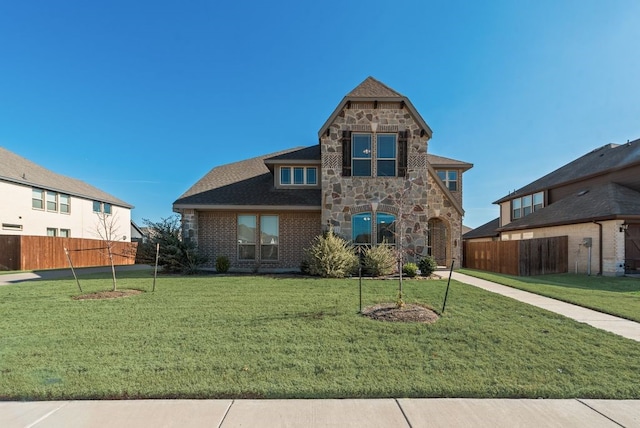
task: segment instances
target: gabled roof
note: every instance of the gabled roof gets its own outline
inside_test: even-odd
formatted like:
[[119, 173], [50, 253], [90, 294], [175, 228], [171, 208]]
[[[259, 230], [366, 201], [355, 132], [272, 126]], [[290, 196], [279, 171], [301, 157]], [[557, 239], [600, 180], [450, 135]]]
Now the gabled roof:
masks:
[[83, 181], [65, 176], [51, 171], [32, 162], [4, 148], [0, 147], [0, 180], [26, 186], [33, 187], [59, 192], [86, 199], [96, 200], [131, 209], [133, 206]]
[[274, 187], [273, 176], [265, 163], [266, 160], [288, 155], [295, 157], [295, 152], [304, 152], [308, 149], [313, 152], [310, 148], [294, 148], [216, 167], [212, 169], [174, 202], [174, 209], [186, 208], [213, 209], [224, 209], [246, 207], [277, 207], [281, 209], [320, 209], [321, 201], [321, 190], [316, 188], [278, 189]]
[[526, 195], [565, 184], [582, 180], [594, 176], [640, 163], [640, 139], [624, 144], [608, 144], [592, 151], [535, 181], [508, 195], [493, 203], [498, 204], [515, 198], [521, 196]]
[[318, 144], [312, 146], [300, 148], [295, 148], [290, 151], [274, 156], [266, 158], [264, 162], [267, 164], [274, 164], [291, 163], [292, 161], [295, 163], [320, 163], [321, 159], [321, 152], [320, 145]]
[[344, 108], [348, 102], [367, 101], [403, 102], [405, 106], [415, 119], [416, 121], [427, 134], [428, 139], [432, 137], [432, 131], [407, 97], [399, 93], [380, 82], [369, 75], [364, 81], [345, 96], [324, 124], [319, 131], [318, 135], [322, 136]]
[[463, 239], [485, 238], [489, 238], [498, 237], [499, 233], [497, 230], [499, 226], [499, 217], [498, 217], [468, 232], [463, 234]]
[[427, 154], [427, 158], [428, 162], [436, 168], [440, 169], [445, 168], [457, 169], [461, 169], [464, 171], [471, 169], [473, 166], [473, 164], [453, 159], [435, 155], [431, 154]]
[[580, 223], [621, 218], [640, 218], [640, 193], [627, 187], [614, 183], [608, 183], [602, 185], [586, 188], [570, 196], [564, 198], [544, 208], [512, 222], [496, 230], [504, 231]]

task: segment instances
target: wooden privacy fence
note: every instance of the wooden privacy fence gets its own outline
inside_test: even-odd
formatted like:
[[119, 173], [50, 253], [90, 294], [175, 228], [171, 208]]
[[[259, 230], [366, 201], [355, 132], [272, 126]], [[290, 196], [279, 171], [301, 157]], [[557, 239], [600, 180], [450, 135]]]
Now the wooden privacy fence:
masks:
[[[100, 240], [38, 236], [24, 236], [0, 235], [0, 269], [11, 270], [31, 270], [65, 268], [70, 266], [64, 249], [67, 248], [74, 267], [106, 266], [110, 265], [105, 242]], [[113, 242], [114, 265], [127, 265], [134, 264], [137, 248], [137, 242]]]
[[526, 276], [568, 272], [568, 236], [541, 238], [525, 240], [509, 241], [464, 242], [463, 251], [463, 266], [467, 268], [519, 276]]

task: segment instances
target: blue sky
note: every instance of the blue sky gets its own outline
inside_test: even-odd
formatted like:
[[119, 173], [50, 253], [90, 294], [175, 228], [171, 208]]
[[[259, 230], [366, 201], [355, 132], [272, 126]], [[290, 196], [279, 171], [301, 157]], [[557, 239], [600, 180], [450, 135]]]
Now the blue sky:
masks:
[[172, 202], [214, 166], [289, 148], [317, 144], [317, 132], [344, 95], [370, 75], [408, 97], [434, 131], [428, 152], [475, 164], [464, 177], [465, 224], [475, 228], [499, 215], [493, 201], [601, 145], [640, 139], [640, 2], [634, 0], [388, 1], [179, 1], [5, 1], [0, 7], [0, 145], [53, 171], [85, 181], [135, 205], [131, 218], [139, 223], [172, 215]]

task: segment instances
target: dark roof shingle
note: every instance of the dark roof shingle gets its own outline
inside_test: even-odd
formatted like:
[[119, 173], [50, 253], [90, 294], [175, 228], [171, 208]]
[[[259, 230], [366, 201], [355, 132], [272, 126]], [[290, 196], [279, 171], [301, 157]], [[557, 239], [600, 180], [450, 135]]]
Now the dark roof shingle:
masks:
[[174, 206], [184, 205], [209, 207], [222, 206], [275, 206], [320, 207], [321, 201], [321, 193], [319, 188], [275, 189], [273, 177], [264, 161], [300, 151], [304, 152], [306, 149], [295, 148], [216, 167], [212, 169], [174, 202]]
[[133, 206], [120, 199], [85, 182], [56, 173], [22, 157], [4, 148], [0, 147], [0, 180], [7, 181], [26, 186], [35, 187], [67, 194], [82, 198], [96, 200], [127, 208], [133, 208]]
[[591, 176], [628, 166], [632, 164], [640, 162], [640, 139], [624, 144], [619, 145], [615, 144], [608, 144], [592, 151], [531, 183], [521, 188], [515, 192], [500, 199], [494, 203], [498, 204], [517, 197], [533, 193], [567, 183], [575, 181]]
[[609, 183], [585, 189], [508, 224], [498, 230], [503, 231], [569, 224], [617, 218], [628, 216], [640, 216], [640, 193], [627, 187], [614, 183]]

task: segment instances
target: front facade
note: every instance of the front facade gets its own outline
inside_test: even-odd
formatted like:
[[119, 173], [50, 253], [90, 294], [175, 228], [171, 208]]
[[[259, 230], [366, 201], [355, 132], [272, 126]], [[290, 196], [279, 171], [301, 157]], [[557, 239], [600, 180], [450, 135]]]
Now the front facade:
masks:
[[319, 233], [330, 229], [356, 245], [392, 245], [402, 249], [407, 261], [431, 254], [441, 264], [459, 263], [461, 254], [462, 206], [462, 176], [471, 164], [428, 154], [427, 150], [432, 131], [407, 98], [370, 77], [344, 97], [319, 131], [317, 145], [278, 153], [215, 168], [176, 201], [173, 209], [182, 215], [185, 238], [196, 240], [200, 249], [213, 261], [220, 255], [228, 256], [234, 268], [253, 268], [258, 270], [299, 268], [304, 250]]
[[0, 235], [48, 236], [70, 238], [99, 239], [99, 216], [108, 216], [111, 229], [118, 232], [118, 240], [130, 242], [131, 205], [88, 184], [50, 171], [1, 147], [0, 149], [0, 220]]
[[569, 249], [568, 256], [569, 272], [610, 275], [622, 275], [626, 273], [640, 273], [640, 139], [620, 145], [610, 144], [598, 148], [551, 173], [494, 202], [500, 206], [500, 217], [475, 231], [465, 234], [465, 240], [476, 241], [492, 239], [501, 241], [567, 236]]

